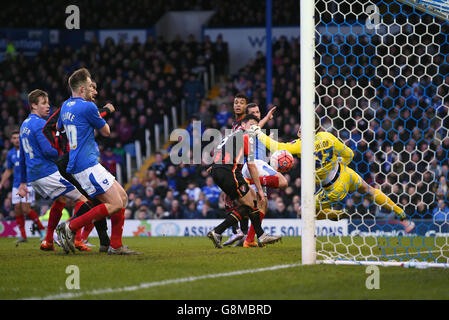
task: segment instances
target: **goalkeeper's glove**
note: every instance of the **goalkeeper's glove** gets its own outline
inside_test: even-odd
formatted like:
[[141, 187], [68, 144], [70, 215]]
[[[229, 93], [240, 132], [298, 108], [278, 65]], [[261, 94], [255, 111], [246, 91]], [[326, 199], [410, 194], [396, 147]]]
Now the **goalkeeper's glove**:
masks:
[[257, 125], [252, 125], [249, 130], [249, 132], [257, 136], [262, 133], [261, 128]]

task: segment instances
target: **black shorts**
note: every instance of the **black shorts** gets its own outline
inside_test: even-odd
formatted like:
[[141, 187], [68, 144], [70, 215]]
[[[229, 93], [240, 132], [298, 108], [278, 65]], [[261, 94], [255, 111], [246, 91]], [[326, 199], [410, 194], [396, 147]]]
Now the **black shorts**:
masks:
[[211, 174], [215, 184], [220, 187], [222, 191], [226, 193], [232, 200], [235, 200], [243, 197], [249, 192], [250, 188], [248, 184], [244, 178], [241, 171], [237, 169], [233, 171], [231, 166], [216, 166], [214, 165], [211, 171]]

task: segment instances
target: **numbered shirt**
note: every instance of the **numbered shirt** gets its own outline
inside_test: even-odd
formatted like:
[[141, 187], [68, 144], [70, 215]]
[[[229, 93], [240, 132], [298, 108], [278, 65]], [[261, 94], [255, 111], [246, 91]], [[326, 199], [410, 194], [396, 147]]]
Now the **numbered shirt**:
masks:
[[14, 170], [13, 171], [13, 188], [17, 188], [19, 187], [21, 182], [20, 175], [20, 149], [13, 148], [8, 152], [7, 157], [7, 159], [6, 168]]
[[54, 162], [58, 158], [58, 153], [51, 145], [45, 137], [42, 131], [46, 122], [47, 121], [35, 114], [31, 114], [22, 124], [20, 131], [20, 157], [19, 161], [20, 165], [20, 182], [25, 183], [32, 182], [52, 174], [58, 170]]
[[69, 143], [69, 160], [67, 172], [74, 174], [81, 172], [90, 167], [94, 166], [100, 162], [98, 161], [100, 154], [94, 135], [94, 129], [100, 129], [105, 126], [106, 121], [100, 117], [100, 113], [95, 103], [87, 101], [81, 98], [70, 98], [63, 103], [58, 121], [58, 128], [64, 127]]
[[240, 129], [225, 137], [222, 141], [217, 147], [214, 153], [214, 163], [218, 165], [224, 165], [231, 166], [233, 171], [237, 169], [241, 170], [245, 161], [254, 162], [254, 147], [255, 139], [254, 135], [244, 131], [241, 127]]
[[[315, 156], [316, 178], [317, 182], [321, 181], [325, 181], [330, 173], [334, 172], [338, 163], [348, 164], [352, 161], [353, 153], [351, 149], [345, 145], [336, 137], [330, 133], [326, 132], [318, 132], [315, 137]], [[262, 143], [273, 152], [280, 150], [286, 150], [294, 155], [301, 156], [301, 140], [297, 139], [289, 143], [280, 143], [270, 138], [264, 134], [260, 134], [259, 138]]]

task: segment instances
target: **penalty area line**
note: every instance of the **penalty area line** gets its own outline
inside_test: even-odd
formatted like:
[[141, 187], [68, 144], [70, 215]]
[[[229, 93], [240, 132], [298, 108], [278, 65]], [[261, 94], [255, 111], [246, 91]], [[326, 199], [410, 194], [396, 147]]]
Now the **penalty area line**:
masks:
[[122, 287], [123, 288], [110, 288], [98, 289], [82, 292], [62, 292], [58, 294], [50, 295], [42, 297], [34, 297], [26, 298], [23, 300], [54, 300], [78, 298], [84, 296], [93, 296], [107, 294], [126, 292], [131, 292], [154, 287], [198, 281], [198, 280], [211, 279], [226, 277], [237, 276], [247, 274], [269, 271], [272, 271], [300, 266], [303, 264], [298, 263], [296, 264], [279, 265], [255, 269], [241, 270], [224, 273], [212, 274], [182, 278], [159, 281], [154, 282], [142, 283], [138, 285]]

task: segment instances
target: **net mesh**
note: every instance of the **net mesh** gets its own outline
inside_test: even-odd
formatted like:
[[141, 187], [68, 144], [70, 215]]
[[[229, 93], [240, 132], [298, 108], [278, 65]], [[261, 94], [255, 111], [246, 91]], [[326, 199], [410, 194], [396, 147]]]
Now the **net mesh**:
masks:
[[[449, 22], [398, 1], [318, 0], [316, 4], [316, 114], [320, 118], [321, 130], [332, 134], [354, 152], [349, 162], [343, 151], [327, 149], [325, 143], [316, 151], [317, 171], [324, 170], [323, 178], [317, 185], [317, 219], [337, 219], [347, 221], [347, 232], [317, 236], [317, 259], [379, 260], [448, 262], [449, 253], [448, 162], [449, 139], [448, 135], [449, 121]], [[332, 161], [339, 163], [331, 166]]]

